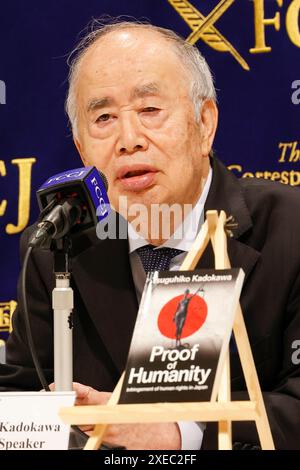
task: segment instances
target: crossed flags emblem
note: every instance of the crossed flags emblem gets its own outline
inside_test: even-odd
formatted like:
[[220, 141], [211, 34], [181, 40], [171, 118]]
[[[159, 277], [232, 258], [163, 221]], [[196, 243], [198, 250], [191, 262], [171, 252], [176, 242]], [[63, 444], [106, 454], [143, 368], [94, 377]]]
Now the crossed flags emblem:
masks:
[[206, 17], [187, 0], [168, 0], [168, 1], [184, 20], [188, 25], [192, 31], [186, 40], [191, 44], [195, 44], [200, 39], [201, 39], [212, 48], [220, 52], [229, 52], [245, 70], [249, 70], [248, 64], [234, 47], [217, 29], [214, 25], [217, 21], [232, 4], [236, 0], [221, 0], [215, 7]]

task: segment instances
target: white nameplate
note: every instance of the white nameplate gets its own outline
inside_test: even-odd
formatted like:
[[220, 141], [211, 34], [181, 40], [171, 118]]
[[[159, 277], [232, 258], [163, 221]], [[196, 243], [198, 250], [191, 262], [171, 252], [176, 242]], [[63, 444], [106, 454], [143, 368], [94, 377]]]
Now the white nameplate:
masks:
[[51, 450], [55, 449], [64, 450], [68, 449], [70, 426], [63, 423], [58, 414], [61, 407], [69, 407], [75, 404], [75, 392], [0, 392], [0, 450]]

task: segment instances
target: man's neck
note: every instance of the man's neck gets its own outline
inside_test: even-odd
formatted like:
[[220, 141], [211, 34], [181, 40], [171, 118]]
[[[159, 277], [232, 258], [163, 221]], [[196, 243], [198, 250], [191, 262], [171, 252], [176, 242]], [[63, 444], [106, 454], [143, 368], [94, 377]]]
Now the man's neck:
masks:
[[[180, 249], [184, 251], [188, 251], [197, 235], [203, 216], [204, 207], [211, 183], [212, 177], [212, 170], [210, 169], [207, 178], [202, 180], [200, 195], [195, 203], [183, 208], [178, 204], [179, 217], [175, 220], [173, 213], [163, 214], [160, 221], [161, 226], [158, 224], [150, 231], [151, 237], [147, 231], [145, 235], [140, 229], [140, 225], [136, 228], [133, 224], [129, 224], [128, 232], [129, 234], [129, 247], [131, 252], [139, 247], [149, 243], [155, 246], [165, 245], [166, 246]], [[161, 228], [160, 232], [156, 227]], [[148, 228], [148, 225], [143, 225]]]
[[[153, 214], [148, 215], [148, 219], [150, 222], [148, 225], [148, 233], [145, 238], [149, 244], [156, 246], [161, 246], [168, 240], [173, 237], [175, 232], [179, 230], [183, 225], [201, 199], [201, 196], [204, 195], [204, 198], [203, 205], [205, 201], [208, 191], [204, 194], [204, 189], [212, 170], [209, 167], [207, 172], [201, 179], [198, 191], [192, 201], [181, 204], [174, 204], [173, 206], [169, 206], [169, 214], [164, 215], [162, 210], [162, 216], [153, 221], [151, 217]], [[184, 228], [182, 232], [184, 236]]]

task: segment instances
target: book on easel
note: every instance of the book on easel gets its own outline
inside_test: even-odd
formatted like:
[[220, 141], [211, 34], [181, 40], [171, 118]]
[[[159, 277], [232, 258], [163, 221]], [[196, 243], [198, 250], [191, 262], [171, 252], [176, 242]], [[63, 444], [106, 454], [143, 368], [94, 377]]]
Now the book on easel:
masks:
[[172, 271], [149, 273], [146, 280], [131, 344], [119, 403], [191, 402], [208, 401], [216, 401], [222, 369], [229, 343], [244, 277], [243, 269]]
[[[238, 401], [231, 401], [230, 392], [230, 367], [228, 345], [230, 336], [227, 336], [224, 349], [220, 351], [212, 393], [212, 397], [218, 392], [218, 402], [202, 400], [198, 392], [196, 401], [162, 402], [161, 395], [157, 395], [155, 402], [149, 403], [144, 402], [138, 403], [118, 404], [119, 399], [124, 380], [123, 373], [107, 405], [89, 406], [80, 406], [62, 409], [60, 415], [66, 423], [80, 425], [90, 423], [95, 423], [95, 427], [85, 447], [86, 450], [98, 449], [102, 441], [108, 424], [113, 423], [151, 423], [181, 421], [215, 421], [219, 423], [218, 442], [218, 449], [228, 450], [232, 448], [231, 421], [255, 421], [261, 446], [265, 450], [274, 450], [274, 443], [254, 362], [241, 308], [238, 302], [236, 310], [232, 309], [234, 320], [233, 327], [237, 348], [241, 363], [250, 400]], [[184, 274], [194, 269], [208, 244], [211, 241], [215, 256], [215, 266], [218, 271], [205, 271], [203, 275], [211, 273], [218, 275], [223, 274], [230, 267], [230, 263], [227, 251], [227, 240], [225, 230], [227, 217], [223, 210], [218, 216], [217, 211], [207, 211], [205, 221], [192, 247], [188, 253], [178, 273], [172, 272], [171, 275]], [[182, 350], [180, 345], [183, 333], [175, 336], [178, 342], [176, 349]], [[126, 384], [128, 380], [129, 367], [137, 367], [136, 362], [132, 365], [128, 364]], [[123, 400], [127, 393], [128, 384], [123, 389]], [[223, 302], [219, 318], [223, 318], [224, 314]], [[143, 345], [139, 345], [139, 350], [143, 352]], [[141, 332], [146, 328], [139, 326]], [[188, 337], [183, 341], [191, 341]], [[216, 384], [219, 380], [219, 390]], [[198, 274], [196, 270], [191, 274]], [[164, 277], [160, 272], [159, 277]], [[171, 276], [169, 272], [165, 276]], [[129, 360], [134, 357], [130, 355]], [[196, 292], [192, 291], [191, 296]]]

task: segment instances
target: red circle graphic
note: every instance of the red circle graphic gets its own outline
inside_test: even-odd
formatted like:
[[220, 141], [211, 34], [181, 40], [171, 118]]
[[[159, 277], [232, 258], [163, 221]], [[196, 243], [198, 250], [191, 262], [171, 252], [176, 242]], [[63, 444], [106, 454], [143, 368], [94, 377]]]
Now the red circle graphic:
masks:
[[[181, 338], [185, 338], [191, 335], [201, 328], [205, 321], [207, 316], [207, 305], [205, 301], [202, 297], [195, 295], [188, 304], [186, 319], [182, 329]], [[176, 325], [174, 317], [178, 307], [179, 302], [184, 298], [184, 295], [180, 295], [175, 297], [166, 303], [161, 310], [158, 317], [158, 327], [162, 335], [168, 338], [176, 339]]]

